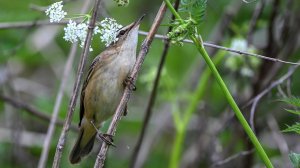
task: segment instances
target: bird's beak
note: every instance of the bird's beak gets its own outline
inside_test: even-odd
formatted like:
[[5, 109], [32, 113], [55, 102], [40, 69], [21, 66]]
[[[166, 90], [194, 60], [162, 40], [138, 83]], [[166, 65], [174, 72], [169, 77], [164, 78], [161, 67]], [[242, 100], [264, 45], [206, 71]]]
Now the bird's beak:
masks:
[[132, 29], [138, 26], [139, 24], [140, 26], [140, 24], [143, 19], [145, 15], [144, 13], [138, 20], [133, 23], [131, 24], [133, 24], [131, 29]]

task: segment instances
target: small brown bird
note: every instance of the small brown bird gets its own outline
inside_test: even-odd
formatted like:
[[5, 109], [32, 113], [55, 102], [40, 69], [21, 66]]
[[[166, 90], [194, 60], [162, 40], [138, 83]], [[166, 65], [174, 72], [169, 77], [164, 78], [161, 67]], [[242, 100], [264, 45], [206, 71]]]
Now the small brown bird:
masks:
[[80, 162], [81, 158], [89, 154], [93, 147], [95, 138], [97, 133], [96, 126], [98, 130], [105, 120], [106, 120], [113, 115], [119, 103], [124, 90], [124, 82], [128, 77], [129, 73], [135, 64], [136, 58], [136, 51], [138, 39], [138, 31], [140, 23], [143, 17], [142, 16], [139, 20], [129, 25], [124, 27], [119, 31], [118, 36], [119, 40], [115, 43], [110, 44], [103, 52], [94, 59], [89, 69], [87, 77], [82, 88], [80, 104], [80, 120], [79, 124], [80, 130], [79, 136], [71, 152], [69, 159], [72, 164]]

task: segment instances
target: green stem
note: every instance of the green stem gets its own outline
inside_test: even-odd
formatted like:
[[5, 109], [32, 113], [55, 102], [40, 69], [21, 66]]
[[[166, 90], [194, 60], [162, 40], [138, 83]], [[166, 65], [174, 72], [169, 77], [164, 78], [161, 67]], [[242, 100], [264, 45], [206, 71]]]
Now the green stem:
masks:
[[170, 1], [168, 0], [164, 0], [164, 1], [169, 9], [176, 18], [177, 19], [181, 20], [182, 22], [182, 19], [175, 9], [172, 5]]
[[250, 127], [243, 115], [232, 96], [229, 91], [227, 87], [211, 59], [210, 58], [207, 53], [200, 41], [194, 36], [190, 37], [196, 46], [198, 50], [203, 57], [209, 67], [221, 88], [228, 102], [232, 108], [236, 116], [243, 127], [245, 131], [248, 135], [251, 141], [255, 147], [259, 155], [264, 162], [266, 167], [269, 168], [273, 168], [273, 166], [267, 155], [261, 145], [257, 138]]
[[[213, 74], [221, 88], [224, 93], [226, 98], [228, 102], [231, 106], [236, 116], [255, 147], [259, 155], [263, 161], [267, 168], [273, 168], [273, 166], [267, 155], [261, 145], [257, 138], [253, 132], [250, 127], [239, 108], [234, 100], [227, 87], [219, 73], [214, 64], [208, 55], [205, 49], [202, 44], [199, 40], [195, 35], [191, 35], [190, 37], [196, 46], [198, 50], [206, 62]], [[168, 8], [179, 21], [183, 22], [182, 18], [180, 16], [177, 12], [173, 7], [169, 0], [164, 0]], [[183, 143], [179, 141], [178, 139], [178, 143]], [[177, 142], [176, 139], [175, 142]]]
[[[201, 75], [201, 78], [199, 78], [198, 85], [196, 89], [192, 95], [191, 94], [192, 99], [189, 104], [187, 108], [183, 114], [184, 115], [180, 121], [177, 121], [180, 119], [176, 119], [178, 114], [174, 113], [175, 124], [176, 130], [176, 134], [172, 151], [171, 158], [169, 166], [171, 168], [175, 168], [179, 167], [180, 157], [182, 151], [184, 139], [185, 137], [187, 128], [190, 121], [192, 117], [198, 106], [199, 101], [201, 100], [204, 94], [207, 87], [207, 83], [211, 75], [211, 72], [208, 66]], [[224, 52], [219, 52], [214, 59], [214, 64], [219, 64], [224, 56]]]
[[173, 146], [172, 153], [169, 165], [169, 168], [176, 168], [180, 167], [179, 165], [180, 161], [180, 157], [182, 149], [182, 144], [183, 144], [186, 133], [186, 131], [182, 124], [179, 124], [182, 126], [176, 126], [176, 134]]

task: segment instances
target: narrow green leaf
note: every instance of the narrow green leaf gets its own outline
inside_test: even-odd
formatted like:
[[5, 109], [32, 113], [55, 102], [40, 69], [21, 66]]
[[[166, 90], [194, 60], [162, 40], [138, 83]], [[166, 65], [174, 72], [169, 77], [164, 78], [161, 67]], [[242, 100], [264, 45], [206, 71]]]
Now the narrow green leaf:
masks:
[[300, 115], [300, 111], [298, 110], [284, 109], [287, 111], [293, 114]]
[[293, 106], [300, 107], [300, 98], [296, 97], [293, 96], [293, 97], [282, 99], [281, 101], [285, 102]]
[[293, 124], [295, 125], [289, 126], [287, 125], [288, 128], [287, 128], [281, 131], [284, 132], [294, 132], [298, 134], [300, 134], [300, 123], [296, 122], [298, 123]]

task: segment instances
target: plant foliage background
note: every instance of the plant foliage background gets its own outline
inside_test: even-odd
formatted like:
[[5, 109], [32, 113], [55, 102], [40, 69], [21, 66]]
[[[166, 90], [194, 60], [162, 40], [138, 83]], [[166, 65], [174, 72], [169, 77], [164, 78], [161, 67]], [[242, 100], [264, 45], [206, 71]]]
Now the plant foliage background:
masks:
[[[12, 0], [8, 1], [0, 0], [0, 78], [1, 94], [30, 105], [45, 114], [51, 115], [61, 77], [71, 45], [63, 40], [63, 25], [53, 25], [33, 26], [25, 28], [1, 28], [1, 24], [25, 21], [31, 22], [47, 19], [42, 9], [53, 2], [49, 0]], [[300, 21], [300, 5], [299, 1], [263, 0], [246, 3], [241, 0], [224, 0], [220, 1], [207, 1], [205, 16], [198, 28], [198, 33], [202, 35], [202, 40], [228, 47], [238, 47], [235, 49], [296, 62], [300, 59], [299, 41]], [[188, 125], [180, 155], [179, 167], [217, 167], [219, 163], [224, 167], [261, 167], [262, 163], [254, 151], [242, 156], [241, 152], [254, 149], [243, 130], [235, 118], [216, 82], [213, 78], [208, 77], [204, 90], [203, 98], [199, 101]], [[178, 124], [174, 115], [182, 116], [193, 98], [195, 90], [200, 78], [205, 74], [206, 64], [193, 45], [184, 42], [183, 46], [177, 45], [171, 45], [159, 85], [157, 97], [152, 116], [141, 150], [138, 160], [141, 167], [165, 167], [169, 165], [176, 133], [174, 124]], [[299, 119], [297, 115], [286, 112], [284, 109], [300, 110], [295, 106], [289, 107], [286, 102], [278, 100], [288, 97], [300, 95], [300, 73], [297, 69], [291, 78], [272, 90], [258, 102], [255, 115], [255, 127], [256, 133], [275, 167], [293, 167], [288, 158], [290, 152], [300, 153], [299, 135], [280, 131], [290, 129]], [[11, 105], [0, 98], [0, 159], [1, 167], [36, 167], [42, 150], [43, 139], [47, 130], [48, 122]], [[264, 89], [286, 73], [291, 65], [272, 62], [256, 58], [246, 57], [212, 48], [207, 48], [211, 57], [218, 59], [217, 67], [245, 116], [249, 120], [251, 105], [246, 104]], [[129, 167], [132, 153], [143, 123], [143, 118], [164, 44], [164, 40], [156, 39], [152, 44], [138, 79], [137, 90], [132, 96], [128, 106], [128, 115], [124, 117], [118, 127], [115, 142], [118, 148], [110, 148], [106, 162], [106, 167]], [[144, 31], [148, 31], [162, 1], [157, 0], [147, 1], [137, 1], [131, 0], [127, 7], [119, 7], [112, 1], [104, 1], [101, 13], [105, 16], [111, 16], [124, 26], [131, 23], [143, 14], [146, 14], [140, 29]], [[72, 72], [69, 76], [67, 88], [64, 92], [63, 104], [60, 109], [59, 118], [63, 120], [66, 114], [68, 104], [76, 73], [81, 48], [79, 47]], [[62, 167], [72, 167], [68, 161], [68, 155], [77, 135], [75, 131], [71, 130], [67, 140], [67, 146], [63, 153]], [[73, 167], [92, 167], [100, 144], [96, 143], [93, 153], [83, 160], [81, 164]], [[100, 42], [99, 38], [93, 37], [93, 51], [88, 59], [89, 64], [95, 56], [104, 49], [104, 44]], [[84, 2], [76, 0], [66, 2], [65, 6], [69, 13], [78, 13]], [[47, 167], [51, 166], [58, 138], [62, 127], [57, 125], [54, 139], [52, 143]], [[258, 18], [252, 33], [249, 33], [253, 14], [258, 12], [257, 7], [264, 3], [261, 14]], [[169, 11], [162, 23], [169, 26], [171, 15]], [[79, 117], [77, 107], [72, 123], [77, 126]], [[158, 29], [160, 34], [167, 34], [168, 26], [162, 26]], [[225, 164], [220, 162], [235, 154], [239, 155]], [[139, 43], [143, 40], [145, 36], [139, 35]], [[199, 11], [197, 18], [203, 15], [203, 11]], [[185, 11], [193, 10], [182, 6]], [[102, 130], [106, 131], [108, 123]]]

